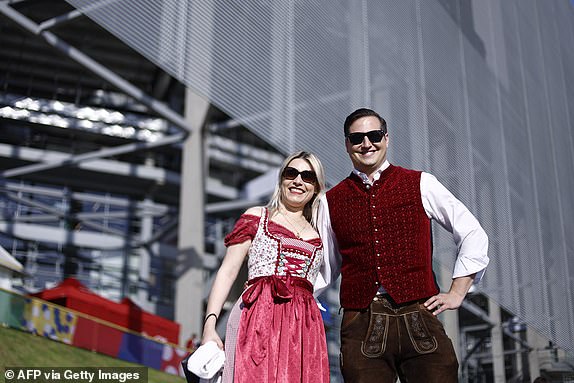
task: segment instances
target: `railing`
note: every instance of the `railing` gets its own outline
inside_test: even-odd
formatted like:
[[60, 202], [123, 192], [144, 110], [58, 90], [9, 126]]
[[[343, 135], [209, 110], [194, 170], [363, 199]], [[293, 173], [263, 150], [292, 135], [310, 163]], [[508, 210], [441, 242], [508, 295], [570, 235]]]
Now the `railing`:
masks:
[[189, 351], [174, 344], [155, 339], [144, 334], [138, 333], [92, 316], [36, 298], [26, 296], [0, 289], [0, 323], [9, 327], [26, 331], [77, 347], [104, 354], [126, 361], [136, 363], [168, 373], [176, 375], [184, 376], [181, 367], [181, 361]]

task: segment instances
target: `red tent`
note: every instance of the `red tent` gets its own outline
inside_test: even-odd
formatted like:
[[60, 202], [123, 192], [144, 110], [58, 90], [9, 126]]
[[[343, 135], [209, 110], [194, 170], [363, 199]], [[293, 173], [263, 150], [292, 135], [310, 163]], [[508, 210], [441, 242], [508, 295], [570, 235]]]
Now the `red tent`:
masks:
[[77, 280], [73, 278], [67, 278], [54, 288], [44, 290], [32, 295], [39, 298], [115, 324], [122, 327], [159, 339], [165, 340], [178, 345], [180, 325], [175, 322], [145, 311], [128, 298], [124, 298], [120, 304], [95, 294]]

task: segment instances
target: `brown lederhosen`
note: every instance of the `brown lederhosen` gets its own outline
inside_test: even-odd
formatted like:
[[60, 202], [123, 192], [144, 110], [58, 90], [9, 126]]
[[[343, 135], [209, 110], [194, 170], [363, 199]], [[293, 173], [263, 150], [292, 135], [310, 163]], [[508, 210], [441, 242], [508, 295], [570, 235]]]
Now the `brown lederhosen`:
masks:
[[445, 332], [442, 323], [421, 304], [427, 299], [398, 305], [386, 294], [377, 294], [368, 308], [363, 310], [344, 310], [341, 326], [341, 371], [346, 382], [360, 383], [383, 382], [395, 382], [398, 375], [402, 383], [411, 382], [439, 382], [444, 383], [457, 382], [458, 364], [452, 343]]

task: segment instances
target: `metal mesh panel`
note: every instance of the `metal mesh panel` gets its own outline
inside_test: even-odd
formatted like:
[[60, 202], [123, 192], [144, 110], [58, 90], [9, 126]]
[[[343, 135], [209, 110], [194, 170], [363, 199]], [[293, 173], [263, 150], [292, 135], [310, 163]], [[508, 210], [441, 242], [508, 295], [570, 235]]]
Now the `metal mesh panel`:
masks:
[[[573, 9], [569, 1], [493, 0], [459, 2], [453, 0], [361, 1], [328, 0], [307, 2], [148, 0], [67, 0], [104, 27], [284, 152], [300, 148], [313, 149], [324, 161], [331, 184], [348, 174], [351, 165], [343, 149], [342, 120], [354, 108], [365, 104], [383, 113], [389, 123], [390, 142], [389, 157], [396, 164], [427, 170], [433, 173], [476, 213], [490, 237], [492, 262], [481, 289], [552, 339], [557, 344], [572, 351], [574, 343], [574, 235], [574, 147], [573, 130], [574, 90]], [[451, 266], [454, 251], [449, 236], [436, 233], [435, 254], [440, 261]]]

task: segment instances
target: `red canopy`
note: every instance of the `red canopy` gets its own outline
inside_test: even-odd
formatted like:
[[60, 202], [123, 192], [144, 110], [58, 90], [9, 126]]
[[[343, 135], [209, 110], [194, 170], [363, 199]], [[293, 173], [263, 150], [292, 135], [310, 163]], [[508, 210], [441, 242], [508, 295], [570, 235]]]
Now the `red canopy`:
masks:
[[115, 324], [146, 335], [178, 344], [180, 324], [145, 311], [128, 298], [124, 298], [120, 304], [95, 294], [77, 280], [73, 278], [67, 278], [54, 288], [44, 290], [32, 295], [39, 298], [89, 315]]

